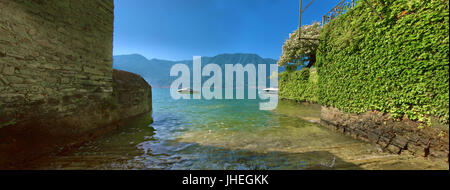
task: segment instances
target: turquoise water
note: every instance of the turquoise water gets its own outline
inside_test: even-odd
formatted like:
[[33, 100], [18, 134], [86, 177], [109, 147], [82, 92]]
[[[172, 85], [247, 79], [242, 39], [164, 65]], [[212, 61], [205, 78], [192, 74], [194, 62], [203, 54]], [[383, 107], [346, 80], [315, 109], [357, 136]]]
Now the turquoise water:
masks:
[[427, 161], [404, 156], [392, 155], [381, 152], [379, 148], [373, 145], [356, 140], [330, 130], [318, 124], [320, 116], [320, 106], [311, 104], [302, 104], [286, 101], [280, 101], [276, 109], [269, 111], [259, 110], [259, 103], [264, 100], [175, 100], [170, 97], [169, 89], [155, 89], [153, 91], [153, 113], [129, 121], [120, 130], [104, 136], [89, 143], [72, 152], [62, 155], [55, 155], [34, 163], [30, 168], [39, 169], [433, 169], [442, 167]]

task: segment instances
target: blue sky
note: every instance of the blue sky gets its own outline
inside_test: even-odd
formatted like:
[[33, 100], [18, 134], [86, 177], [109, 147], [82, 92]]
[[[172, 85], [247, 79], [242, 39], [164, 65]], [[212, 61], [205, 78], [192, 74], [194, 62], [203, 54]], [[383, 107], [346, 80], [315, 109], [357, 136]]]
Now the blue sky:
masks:
[[[282, 45], [285, 38], [298, 27], [299, 19], [299, 0], [115, 0], [114, 47], [113, 54], [117, 55], [138, 53], [150, 59], [155, 58], [171, 60], [179, 60], [192, 59], [193, 55], [212, 56], [223, 53], [255, 53], [265, 58], [271, 58], [278, 59], [281, 53]], [[310, 24], [314, 21], [321, 21], [323, 15], [334, 7], [341, 0], [315, 0], [303, 15], [302, 24]], [[311, 0], [303, 0], [303, 6], [307, 5]]]

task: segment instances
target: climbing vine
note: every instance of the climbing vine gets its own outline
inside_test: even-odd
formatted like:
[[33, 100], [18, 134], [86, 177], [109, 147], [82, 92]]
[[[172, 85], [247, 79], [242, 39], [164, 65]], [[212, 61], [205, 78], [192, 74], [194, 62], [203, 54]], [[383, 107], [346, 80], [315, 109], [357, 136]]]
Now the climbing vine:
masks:
[[359, 1], [355, 7], [324, 26], [319, 37], [320, 41], [316, 64], [319, 74], [318, 100], [322, 104], [335, 107], [347, 112], [360, 113], [370, 110], [376, 110], [390, 114], [394, 118], [400, 118], [404, 117], [430, 125], [432, 116], [437, 117], [442, 124], [449, 124], [449, 2], [445, 0], [432, 0], [428, 1], [418, 0], [368, 0], [377, 11], [384, 16], [381, 20], [363, 1]]
[[299, 101], [304, 101], [314, 103], [318, 103], [318, 94], [317, 96], [318, 88], [318, 79], [316, 69], [313, 68], [311, 69], [305, 67], [301, 70], [292, 72], [284, 72], [279, 74], [280, 82], [280, 86], [279, 97], [282, 99], [287, 99]]

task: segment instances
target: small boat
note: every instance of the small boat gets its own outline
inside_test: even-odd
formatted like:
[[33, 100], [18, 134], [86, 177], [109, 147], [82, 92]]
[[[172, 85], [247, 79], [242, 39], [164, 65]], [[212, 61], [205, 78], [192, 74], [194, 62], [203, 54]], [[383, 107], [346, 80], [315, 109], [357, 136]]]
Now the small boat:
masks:
[[183, 89], [178, 89], [177, 92], [182, 93], [188, 93], [193, 94], [194, 92], [194, 90], [190, 88], [181, 88]]
[[268, 94], [277, 94], [278, 92], [278, 88], [264, 88], [266, 89], [262, 89], [262, 91]]
[[181, 88], [183, 89], [178, 89], [177, 92], [181, 94], [198, 94], [201, 92], [197, 91], [191, 89], [193, 88]]

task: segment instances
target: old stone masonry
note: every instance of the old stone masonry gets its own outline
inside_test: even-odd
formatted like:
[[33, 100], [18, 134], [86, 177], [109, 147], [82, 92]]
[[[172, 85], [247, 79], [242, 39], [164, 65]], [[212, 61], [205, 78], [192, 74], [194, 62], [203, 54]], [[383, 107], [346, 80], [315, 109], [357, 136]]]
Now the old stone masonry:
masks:
[[[94, 1], [86, 0], [0, 0], [0, 168], [7, 166], [10, 162], [22, 162], [52, 151], [61, 146], [72, 146], [105, 131], [127, 117], [131, 117], [151, 111], [151, 88], [140, 76], [130, 73], [112, 70], [112, 62], [114, 7], [113, 0], [98, 0]], [[129, 83], [127, 88], [123, 85]]]

